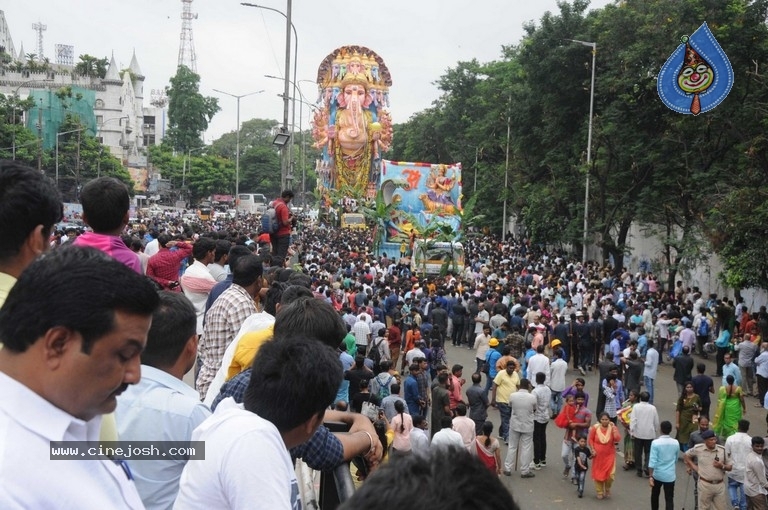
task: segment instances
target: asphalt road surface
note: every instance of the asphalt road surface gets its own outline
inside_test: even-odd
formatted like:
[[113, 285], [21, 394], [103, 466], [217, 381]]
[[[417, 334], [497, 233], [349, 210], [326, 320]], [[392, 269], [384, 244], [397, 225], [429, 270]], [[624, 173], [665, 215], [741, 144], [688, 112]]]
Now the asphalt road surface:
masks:
[[[540, 510], [563, 509], [576, 510], [600, 508], [611, 509], [650, 508], [650, 488], [648, 479], [636, 477], [636, 470], [624, 471], [621, 467], [623, 463], [623, 452], [617, 453], [617, 469], [610, 499], [596, 500], [594, 485], [588, 472], [583, 499], [577, 498], [576, 486], [563, 477], [563, 465], [560, 454], [564, 431], [550, 422], [547, 428], [548, 445], [546, 466], [537, 471], [534, 478], [522, 479], [519, 472], [513, 472], [511, 476], [501, 476], [501, 480], [510, 491], [520, 507], [526, 510]], [[659, 366], [655, 387], [654, 403], [659, 413], [660, 421], [669, 420], [674, 424], [677, 390], [674, 382], [671, 364], [667, 363]], [[675, 508], [689, 510], [694, 509], [693, 482], [686, 473], [684, 463], [679, 461], [677, 467], [677, 478], [675, 486]], [[471, 384], [470, 377], [476, 366], [474, 351], [463, 347], [454, 347], [447, 341], [446, 348], [449, 365], [460, 364], [465, 367], [463, 377], [468, 381], [464, 388]], [[747, 413], [744, 417], [751, 422], [750, 435], [766, 434], [766, 410], [754, 407], [757, 398], [747, 397]], [[592, 372], [587, 372], [585, 389], [590, 396], [590, 408], [594, 413], [597, 402], [598, 376]], [[494, 424], [494, 434], [498, 434], [499, 414], [495, 408], [489, 408], [489, 418]], [[570, 384], [580, 373], [572, 370], [570, 362], [565, 383]], [[707, 374], [712, 375], [715, 371], [714, 359], [704, 360], [707, 365]], [[508, 448], [502, 443], [501, 457], [503, 462]], [[720, 378], [713, 377], [716, 393], [721, 382]], [[663, 490], [659, 506], [664, 509]], [[694, 360], [697, 364], [701, 359], [694, 354]], [[713, 400], [711, 415], [716, 407]], [[623, 427], [619, 426], [623, 439]], [[483, 375], [483, 385], [487, 376]], [[623, 441], [619, 446], [623, 451]]]

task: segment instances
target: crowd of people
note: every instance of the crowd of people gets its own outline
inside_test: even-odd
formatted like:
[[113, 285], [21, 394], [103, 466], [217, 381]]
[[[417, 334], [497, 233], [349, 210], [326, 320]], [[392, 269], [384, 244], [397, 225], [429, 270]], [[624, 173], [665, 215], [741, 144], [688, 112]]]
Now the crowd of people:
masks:
[[[611, 498], [619, 448], [624, 452], [623, 468], [650, 483], [651, 507], [656, 510], [663, 489], [667, 510], [672, 510], [677, 461], [681, 456], [693, 478], [700, 508], [767, 508], [762, 435], [749, 436], [745, 397], [755, 396], [762, 408], [768, 383], [768, 312], [748, 310], [745, 304], [682, 286], [666, 291], [651, 272], [616, 271], [604, 264], [582, 263], [522, 240], [503, 241], [479, 232], [465, 240], [467, 266], [457, 274], [426, 276], [414, 274], [406, 260], [372, 253], [372, 232], [346, 230], [302, 220], [290, 212], [290, 190], [274, 200], [276, 230], [264, 233], [258, 218], [246, 217], [189, 224], [160, 216], [129, 225], [129, 191], [115, 179], [98, 178], [85, 185], [81, 194], [85, 234], [53, 236], [63, 208], [53, 185], [33, 170], [6, 161], [0, 167], [0, 317], [0, 384], [8, 397], [0, 403], [0, 470], [2, 507], [157, 508], [298, 508], [300, 492], [294, 469], [296, 459], [321, 472], [349, 463], [359, 487], [347, 508], [382, 507], [375, 490], [396, 481], [416, 499], [426, 487], [436, 494], [441, 486], [472, 487], [470, 496], [517, 508], [498, 478], [519, 471], [522, 478], [532, 478], [548, 464], [547, 423], [564, 429], [560, 452], [564, 474], [583, 498], [587, 476], [592, 478], [597, 499]], [[205, 441], [206, 461], [175, 459], [130, 462], [117, 458], [50, 461], [49, 441], [99, 441]], [[654, 404], [654, 384], [659, 364], [672, 363], [679, 394], [675, 416], [662, 421]], [[423, 463], [443, 460], [446, 454], [467, 456], [461, 473], [444, 466], [424, 474]], [[466, 368], [448, 357], [460, 347], [473, 351], [476, 366]], [[715, 383], [702, 360], [716, 353], [716, 377], [723, 377], [710, 410]], [[584, 376], [598, 375], [591, 409]], [[36, 482], [48, 472], [56, 483], [42, 492]], [[331, 432], [324, 422], [342, 421], [348, 432]], [[499, 411], [500, 425], [495, 431], [488, 409]], [[569, 366], [582, 376], [567, 381]], [[192, 370], [194, 389], [182, 380]], [[410, 471], [421, 485], [402, 479]]]

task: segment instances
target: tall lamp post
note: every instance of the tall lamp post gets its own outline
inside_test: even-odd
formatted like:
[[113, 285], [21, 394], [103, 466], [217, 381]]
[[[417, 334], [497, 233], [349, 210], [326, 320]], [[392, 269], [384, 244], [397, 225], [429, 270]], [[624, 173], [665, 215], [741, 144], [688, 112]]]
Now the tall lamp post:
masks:
[[[316, 106], [307, 101], [301, 90], [297, 85], [303, 82], [316, 83], [312, 80], [299, 80], [296, 82], [290, 82], [294, 87], [294, 93], [298, 92], [299, 100], [295, 96], [291, 99], [295, 110], [295, 102], [298, 100], [300, 105], [299, 117], [299, 128], [301, 135], [301, 146], [302, 150], [301, 155], [302, 181], [302, 207], [305, 207], [306, 195], [305, 197], [306, 187], [306, 172], [305, 149], [305, 134], [303, 130], [303, 105], [305, 104], [311, 109], [309, 110], [316, 108]], [[263, 75], [267, 78], [281, 80], [283, 80], [283, 78], [271, 75]]]
[[56, 133], [56, 139], [55, 162], [55, 179], [57, 190], [59, 183], [59, 140], [60, 136], [77, 132], [81, 132], [87, 129], [87, 127], [81, 127], [81, 128], [64, 132]]
[[588, 224], [589, 191], [590, 181], [591, 153], [591, 147], [593, 123], [594, 94], [595, 88], [596, 49], [596, 42], [591, 42], [569, 39], [564, 40], [587, 46], [592, 48], [592, 64], [591, 77], [590, 100], [587, 149], [587, 167], [585, 185], [585, 197], [583, 227], [583, 241], [582, 262], [586, 264], [587, 258]]
[[246, 94], [238, 95], [233, 94], [216, 89], [212, 89], [216, 92], [235, 98], [237, 106], [237, 121], [236, 144], [236, 171], [235, 194], [236, 202], [239, 198], [240, 163], [240, 134], [241, 130], [240, 117], [240, 102], [241, 98], [261, 93], [265, 90], [254, 91]]
[[[296, 88], [298, 39], [295, 27], [291, 20], [292, 4], [292, 0], [287, 0], [287, 4], [286, 13], [270, 7], [253, 4], [251, 3], [241, 2], [241, 5], [261, 9], [267, 10], [278, 13], [286, 18], [286, 39], [285, 72], [283, 97], [284, 105], [282, 133], [277, 136], [284, 136], [276, 145], [281, 145], [281, 189], [289, 189], [293, 179], [293, 177], [288, 166], [292, 151], [292, 140], [288, 139], [288, 151], [286, 154], [284, 145], [286, 141], [284, 137], [288, 134], [288, 113], [290, 98], [289, 94], [290, 58], [291, 39], [290, 32], [292, 28], [296, 42], [294, 50], [294, 71], [293, 76], [294, 90]], [[295, 120], [295, 103], [293, 108], [294, 122]]]

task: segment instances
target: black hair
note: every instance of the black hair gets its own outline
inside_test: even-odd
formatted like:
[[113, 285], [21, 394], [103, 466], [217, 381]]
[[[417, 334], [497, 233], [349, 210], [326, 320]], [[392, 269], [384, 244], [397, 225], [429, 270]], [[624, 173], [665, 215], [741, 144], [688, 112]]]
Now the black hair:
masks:
[[196, 334], [196, 313], [194, 307], [187, 297], [183, 293], [163, 291], [159, 293], [159, 304], [154, 312], [145, 350], [141, 354], [141, 363], [156, 368], [166, 368], [172, 366], [178, 359], [190, 338]]
[[253, 362], [250, 380], [244, 396], [243, 404], [246, 409], [269, 421], [281, 432], [287, 432], [299, 426], [318, 414], [322, 416], [333, 401], [342, 380], [342, 370], [335, 351], [312, 337], [305, 335], [288, 337], [278, 337], [263, 344]]
[[450, 416], [442, 416], [440, 420], [441, 429], [442, 428], [451, 428], [452, 426], [452, 417]]
[[373, 423], [374, 430], [380, 443], [382, 446], [382, 460], [386, 458], [388, 453], [388, 449], [386, 445], [388, 444], [388, 439], [386, 434], [387, 430], [387, 424], [386, 420], [380, 419], [376, 419]]
[[192, 254], [194, 259], [200, 261], [206, 257], [210, 251], [215, 251], [216, 247], [216, 242], [212, 239], [208, 237], [201, 237], [193, 244]]
[[400, 426], [400, 430], [402, 433], [405, 429], [404, 422], [404, 416], [405, 406], [402, 400], [396, 400], [394, 406], [395, 410], [400, 416], [401, 421]]
[[130, 206], [130, 197], [128, 188], [123, 182], [111, 177], [100, 177], [90, 181], [84, 186], [80, 195], [80, 200], [82, 204], [84, 218], [88, 225], [97, 233], [103, 233], [113, 231], [122, 226]]
[[545, 383], [546, 379], [546, 374], [543, 372], [537, 372], [535, 376], [535, 378], [537, 385], [540, 385]]
[[283, 306], [297, 300], [302, 297], [314, 298], [314, 295], [310, 289], [304, 286], [300, 285], [293, 284], [289, 284], [284, 290], [280, 302]]
[[241, 257], [246, 256], [252, 255], [251, 251], [246, 247], [242, 245], [233, 245], [229, 250], [228, 264], [231, 270], [234, 266]]
[[424, 455], [410, 455], [381, 465], [350, 498], [340, 506], [338, 510], [351, 510], [363, 508], [367, 510], [389, 510], [393, 508], [439, 508], [443, 510], [457, 510], [469, 508], [476, 510], [519, 510], [519, 507], [497, 476], [465, 449], [437, 448]]
[[281, 302], [284, 290], [288, 287], [284, 282], [273, 281], [267, 290], [264, 302], [264, 311], [270, 315], [275, 316], [277, 304]]
[[[274, 331], [275, 335], [287, 336], [301, 334], [310, 334], [325, 345], [336, 349], [347, 334], [345, 325], [342, 319], [329, 303], [310, 297], [301, 296], [292, 303], [282, 305], [275, 318]], [[363, 356], [359, 356], [361, 367], [364, 361]]]
[[492, 421], [485, 421], [482, 425], [481, 429], [482, 435], [486, 436], [484, 443], [485, 447], [489, 447], [491, 443], [491, 436], [494, 427]]
[[50, 329], [59, 326], [78, 332], [82, 337], [82, 351], [88, 355], [94, 342], [114, 329], [115, 311], [146, 316], [150, 316], [157, 306], [158, 297], [154, 287], [147, 278], [137, 273], [99, 250], [74, 246], [65, 246], [38, 258], [23, 272], [0, 310], [0, 341], [4, 343], [6, 348], [14, 352], [24, 352]]
[[233, 272], [233, 284], [236, 284], [245, 287], [249, 286], [261, 279], [263, 272], [263, 265], [261, 260], [258, 256], [250, 255], [238, 259], [232, 268]]
[[400, 391], [401, 387], [399, 383], [393, 382], [390, 387], [391, 394], [394, 395], [398, 395]]
[[467, 412], [467, 408], [465, 404], [461, 402], [457, 404], [456, 409], [456, 414], [459, 416], [466, 416]]
[[215, 241], [215, 249], [214, 262], [219, 262], [223, 256], [228, 255], [233, 243], [229, 241], [221, 239]]
[[663, 435], [668, 435], [671, 433], [672, 429], [672, 425], [670, 421], [666, 420], [665, 420], [660, 423], [660, 430]]
[[52, 181], [36, 170], [12, 161], [2, 160], [0, 164], [0, 239], [0, 261], [7, 261], [18, 254], [29, 235], [39, 225], [43, 226], [42, 232], [43, 240], [46, 244], [53, 226], [63, 218], [63, 205], [58, 191]]
[[288, 198], [292, 199], [294, 196], [294, 192], [291, 190], [283, 190], [281, 194], [281, 198], [285, 199]]

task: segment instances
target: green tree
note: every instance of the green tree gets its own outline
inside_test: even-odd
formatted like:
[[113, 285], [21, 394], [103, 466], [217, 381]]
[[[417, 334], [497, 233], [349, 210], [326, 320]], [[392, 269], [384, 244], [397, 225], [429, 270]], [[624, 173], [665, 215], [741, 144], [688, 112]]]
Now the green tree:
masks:
[[167, 133], [163, 143], [167, 143], [176, 150], [182, 152], [203, 146], [201, 135], [207, 128], [209, 123], [213, 117], [220, 109], [217, 98], [203, 96], [199, 91], [200, 76], [183, 65], [178, 67], [176, 75], [170, 79], [171, 86], [165, 88], [169, 101], [168, 111], [169, 125]]

